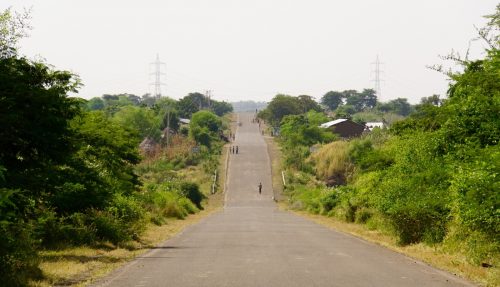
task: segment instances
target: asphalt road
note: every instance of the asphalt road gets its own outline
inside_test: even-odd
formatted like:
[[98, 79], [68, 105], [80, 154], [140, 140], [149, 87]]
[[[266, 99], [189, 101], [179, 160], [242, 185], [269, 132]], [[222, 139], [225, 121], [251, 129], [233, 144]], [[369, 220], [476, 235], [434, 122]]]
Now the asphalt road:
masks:
[[[270, 162], [265, 142], [260, 134], [257, 124], [251, 123], [252, 114], [239, 114], [242, 125], [237, 131], [235, 145], [239, 146], [239, 154], [230, 154], [225, 210], [203, 220], [157, 248], [138, 258], [99, 282], [96, 286], [277, 286], [464, 286], [473, 286], [454, 276], [381, 247], [329, 229], [287, 212], [279, 211], [272, 199]], [[257, 193], [259, 181], [263, 186], [262, 194]]]

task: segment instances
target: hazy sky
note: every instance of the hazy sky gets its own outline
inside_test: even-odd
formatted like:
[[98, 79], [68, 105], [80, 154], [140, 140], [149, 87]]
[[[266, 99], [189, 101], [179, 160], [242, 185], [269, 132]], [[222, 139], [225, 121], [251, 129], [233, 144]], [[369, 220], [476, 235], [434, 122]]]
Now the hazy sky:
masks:
[[[374, 88], [373, 62], [378, 54], [382, 63], [382, 100], [405, 97], [415, 104], [422, 97], [434, 94], [445, 94], [448, 83], [444, 76], [425, 67], [443, 62], [438, 56], [448, 54], [452, 49], [465, 54], [470, 40], [477, 35], [474, 25], [481, 27], [486, 22], [481, 16], [493, 13], [497, 0], [236, 0], [144, 0], [140, 1], [82, 0], [3, 0], [0, 4], [1, 10], [10, 6], [17, 11], [24, 7], [32, 7], [32, 36], [22, 42], [22, 53], [31, 57], [41, 56], [57, 68], [70, 70], [80, 75], [84, 85], [79, 96], [89, 98], [107, 93], [133, 93], [139, 95], [153, 91], [150, 61], [154, 62], [157, 52], [166, 64], [162, 93], [177, 99], [190, 92], [211, 90], [215, 99], [230, 101], [245, 100], [268, 101], [277, 93], [296, 95], [306, 94], [318, 98], [330, 90]], [[472, 55], [480, 57], [483, 44], [475, 41], [472, 45]]]

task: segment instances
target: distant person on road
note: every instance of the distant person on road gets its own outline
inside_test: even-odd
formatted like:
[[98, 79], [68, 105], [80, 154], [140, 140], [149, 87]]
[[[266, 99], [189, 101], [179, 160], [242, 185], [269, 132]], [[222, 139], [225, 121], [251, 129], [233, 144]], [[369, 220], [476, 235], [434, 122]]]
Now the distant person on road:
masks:
[[259, 183], [258, 187], [259, 189], [259, 194], [261, 194], [262, 190], [262, 183]]
[[236, 154], [238, 154], [238, 146], [236, 146]]

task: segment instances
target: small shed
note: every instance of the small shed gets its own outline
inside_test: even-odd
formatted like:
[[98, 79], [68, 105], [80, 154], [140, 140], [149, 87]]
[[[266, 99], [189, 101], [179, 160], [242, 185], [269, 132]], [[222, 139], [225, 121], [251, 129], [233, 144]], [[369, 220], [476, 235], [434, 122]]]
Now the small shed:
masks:
[[365, 125], [366, 129], [370, 131], [372, 131], [374, 128], [378, 128], [383, 129], [385, 126], [383, 122], [367, 122]]
[[156, 147], [157, 144], [155, 140], [149, 137], [147, 137], [140, 143], [139, 148], [141, 151], [142, 152], [146, 154], [151, 154], [155, 151]]
[[333, 132], [339, 135], [343, 138], [349, 138], [356, 137], [360, 136], [363, 132], [365, 128], [365, 126], [354, 122], [348, 119], [337, 119], [332, 121], [321, 124], [320, 127], [329, 129]]
[[180, 118], [179, 121], [180, 124], [183, 125], [189, 125], [190, 123], [190, 119], [182, 118]]

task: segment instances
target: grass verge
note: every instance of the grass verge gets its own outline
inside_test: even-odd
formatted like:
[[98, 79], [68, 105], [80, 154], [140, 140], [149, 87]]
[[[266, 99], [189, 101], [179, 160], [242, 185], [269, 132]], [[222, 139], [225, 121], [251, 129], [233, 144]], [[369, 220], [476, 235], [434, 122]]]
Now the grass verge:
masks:
[[171, 238], [189, 226], [212, 214], [221, 210], [223, 198], [220, 193], [208, 197], [205, 209], [196, 214], [190, 215], [183, 220], [171, 219], [165, 224], [161, 226], [150, 224], [145, 232], [141, 237], [139, 241], [130, 242], [121, 246], [116, 247], [111, 244], [103, 244], [96, 246], [84, 246], [63, 248], [59, 250], [41, 251], [40, 254], [41, 262], [40, 267], [45, 278], [40, 281], [32, 281], [29, 285], [39, 287], [52, 286], [56, 285], [61, 286], [85, 286], [106, 275], [115, 269], [130, 261], [137, 256], [141, 255], [160, 243]]

